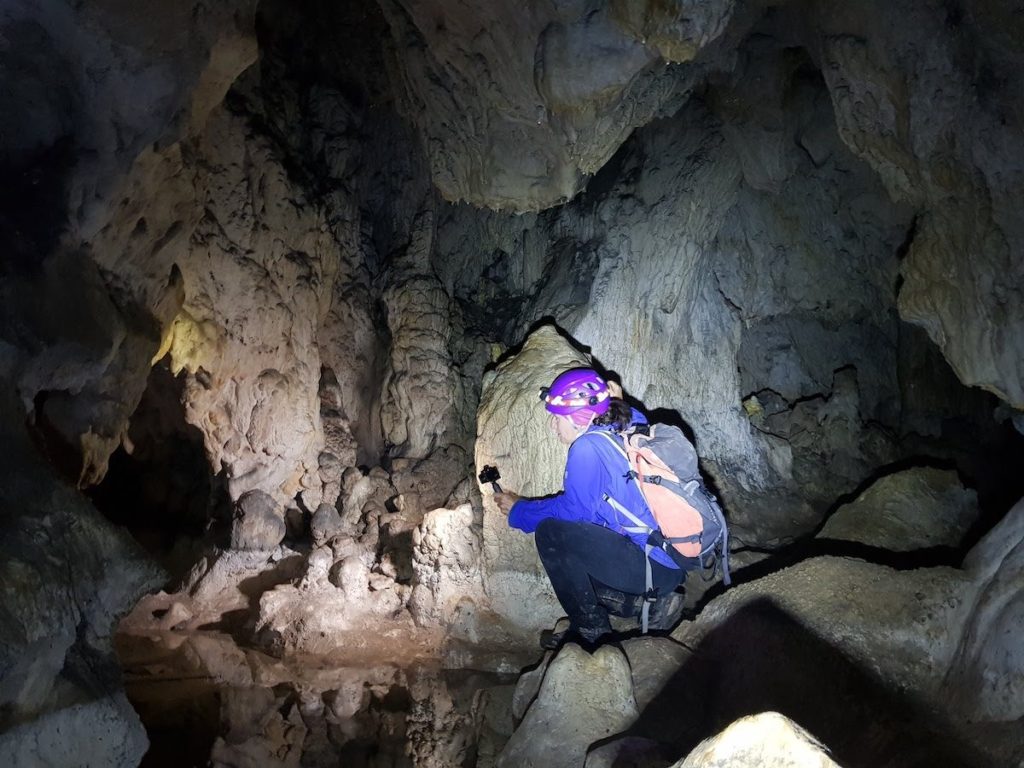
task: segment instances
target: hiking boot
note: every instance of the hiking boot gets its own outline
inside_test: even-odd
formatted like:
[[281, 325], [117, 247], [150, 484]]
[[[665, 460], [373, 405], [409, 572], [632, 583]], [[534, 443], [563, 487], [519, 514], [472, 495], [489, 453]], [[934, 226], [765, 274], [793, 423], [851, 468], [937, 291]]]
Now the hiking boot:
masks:
[[650, 611], [648, 625], [649, 631], [669, 631], [682, 620], [684, 611], [685, 593], [675, 591], [658, 597], [652, 605]]
[[590, 654], [600, 643], [601, 638], [609, 636], [610, 632], [606, 630], [586, 627], [578, 628], [571, 626], [563, 631], [547, 630], [542, 631], [540, 639], [540, 645], [544, 650], [557, 651], [567, 642], [576, 643]]

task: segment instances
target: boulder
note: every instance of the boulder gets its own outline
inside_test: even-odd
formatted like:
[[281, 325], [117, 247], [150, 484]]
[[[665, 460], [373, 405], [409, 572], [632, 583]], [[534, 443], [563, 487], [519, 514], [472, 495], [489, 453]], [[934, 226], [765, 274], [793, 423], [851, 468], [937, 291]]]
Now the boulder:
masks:
[[675, 764], [673, 768], [839, 768], [829, 756], [827, 749], [811, 735], [787, 717], [775, 712], [767, 712], [738, 719], [719, 734], [701, 743], [683, 760]]
[[497, 760], [497, 768], [577, 768], [583, 765], [589, 744], [621, 732], [637, 716], [628, 661], [621, 651], [611, 646], [601, 647], [592, 655], [572, 643], [563, 648], [548, 667], [539, 693]]
[[968, 603], [969, 612], [944, 688], [950, 708], [963, 713], [965, 719], [1009, 723], [1024, 717], [1024, 624], [1024, 501], [1020, 501], [1010, 510], [1004, 519], [975, 546], [964, 561], [963, 567], [972, 580], [976, 591]]
[[116, 766], [125, 768], [138, 765], [149, 748], [149, 741], [138, 717], [123, 692], [107, 695], [93, 701], [83, 700], [42, 714], [29, 722], [16, 725], [0, 734], [0, 764], [11, 766]]
[[310, 533], [315, 547], [325, 543], [335, 536], [343, 533], [343, 526], [339, 513], [333, 505], [324, 503], [317, 508], [310, 521]]
[[979, 512], [976, 492], [963, 488], [956, 472], [927, 468], [916, 468], [886, 476], [876, 481], [853, 501], [840, 507], [827, 521], [818, 534], [818, 538], [850, 541], [898, 552], [903, 552], [932, 547], [958, 547], [966, 534], [978, 518]]
[[246, 493], [236, 502], [231, 534], [231, 545], [232, 549], [262, 551], [274, 549], [280, 544], [286, 533], [286, 527], [284, 519], [284, 512], [271, 496], [261, 490], [254, 490]]

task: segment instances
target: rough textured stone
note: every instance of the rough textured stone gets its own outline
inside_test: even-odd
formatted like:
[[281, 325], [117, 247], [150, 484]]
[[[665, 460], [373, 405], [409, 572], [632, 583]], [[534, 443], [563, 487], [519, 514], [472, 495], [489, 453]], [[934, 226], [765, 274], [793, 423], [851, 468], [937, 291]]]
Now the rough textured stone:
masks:
[[[198, 4], [139, 6], [136, 18], [126, 20], [113, 2], [75, 8], [60, 2], [7, 4], [0, 14], [0, 30], [12, 43], [5, 51], [4, 87], [12, 97], [0, 128], [0, 156], [11, 181], [0, 217], [5, 250], [10, 249], [14, 271], [2, 281], [5, 333], [21, 328], [10, 340], [17, 353], [17, 387], [30, 412], [39, 393], [53, 392], [56, 397], [48, 410], [41, 399], [35, 403], [62, 443], [76, 454], [65, 471], [86, 486], [101, 480], [143, 391], [145, 373], [159, 345], [159, 325], [173, 316], [180, 301], [180, 273], [173, 267], [199, 214], [190, 172], [184, 168], [179, 140], [194, 137], [233, 79], [256, 58], [252, 25], [255, 3], [244, 0], [220, 5], [209, 13], [195, 12]], [[32, 310], [24, 304], [31, 294], [46, 311]], [[41, 270], [20, 270], [26, 264], [40, 264]]]
[[446, 626], [452, 623], [456, 606], [465, 599], [486, 605], [479, 568], [480, 560], [480, 543], [478, 531], [473, 527], [474, 515], [472, 507], [467, 504], [453, 510], [437, 509], [426, 514], [420, 526], [413, 531], [413, 569], [416, 577], [410, 603], [411, 614], [422, 627], [437, 624]]
[[135, 765], [148, 745], [138, 718], [120, 692], [120, 673], [110, 645], [116, 623], [147, 590], [155, 588], [165, 576], [123, 532], [106, 521], [84, 498], [60, 480], [38, 456], [25, 431], [21, 406], [12, 398], [13, 388], [6, 379], [0, 389], [0, 419], [5, 437], [0, 448], [0, 582], [0, 758], [7, 765], [65, 764], [74, 756], [88, 755], [95, 764]]
[[702, 743], [683, 760], [675, 764], [679, 768], [754, 768], [759, 765], [768, 768], [834, 768], [838, 765], [831, 760], [825, 747], [798, 725], [779, 713], [769, 712], [746, 717], [733, 723], [718, 735]]
[[826, 557], [812, 559], [751, 583], [737, 586], [707, 605], [696, 624], [683, 624], [672, 636], [695, 648], [693, 632], [699, 634], [726, 621], [728, 616], [763, 598], [770, 598], [771, 607], [796, 618], [804, 626], [897, 689], [903, 688], [934, 698], [955, 650], [959, 632], [970, 610], [971, 583], [967, 575], [953, 568], [937, 568], [898, 572], [884, 566], [848, 559]]
[[[618, 733], [638, 714], [633, 697], [628, 663], [621, 651], [609, 646], [602, 647], [592, 655], [571, 644], [564, 647], [547, 669], [539, 694], [499, 757], [497, 766], [531, 766], [553, 768], [583, 765], [588, 745], [599, 739]], [[580, 686], [580, 680], [601, 681], [598, 685]]]
[[878, 480], [855, 500], [841, 507], [827, 520], [817, 537], [857, 542], [894, 551], [907, 551], [932, 547], [958, 547], [964, 536], [978, 518], [977, 495], [973, 492], [963, 488], [955, 472], [921, 468], [889, 475]]
[[[567, 452], [548, 427], [548, 415], [537, 399], [537, 393], [564, 370], [589, 364], [588, 359], [551, 326], [542, 326], [529, 336], [517, 354], [504, 362], [485, 378], [477, 419], [476, 466], [496, 465], [500, 471], [502, 488], [526, 496], [541, 496], [560, 491]], [[510, 528], [505, 517], [491, 501], [489, 487], [485, 492], [483, 531], [483, 568], [486, 590], [494, 610], [518, 627], [540, 629], [550, 625], [562, 614], [540, 562], [532, 537]]]
[[[698, 50], [720, 34], [733, 3], [691, 3], [672, 11], [650, 3], [635, 8], [625, 2], [595, 10], [576, 5], [553, 6], [532, 2], [514, 8], [482, 8], [456, 0], [415, 3], [390, 0], [382, 5], [400, 54], [395, 63], [403, 112], [417, 125], [427, 146], [433, 181], [447, 199], [518, 211], [538, 210], [571, 198], [581, 187], [585, 177], [601, 168], [632, 130], [679, 100], [690, 84], [684, 69], [666, 65], [661, 56], [679, 61], [694, 58]], [[658, 27], [659, 35], [647, 44], [648, 28]]]
[[283, 511], [270, 495], [258, 490], [254, 490], [246, 493], [237, 501], [231, 536], [231, 545], [233, 549], [256, 550], [272, 550], [280, 544], [286, 533]]
[[340, 533], [343, 529], [340, 517], [335, 507], [329, 504], [321, 504], [313, 515], [310, 522], [310, 532], [314, 545], [319, 546]]
[[135, 712], [123, 693], [108, 695], [93, 701], [76, 702], [42, 714], [29, 723], [17, 725], [0, 734], [0, 761], [9, 766], [43, 766], [74, 765], [137, 766], [150, 745]]
[[[991, 71], [1005, 73], [992, 89], [978, 89], [963, 54], [960, 24], [944, 24], [940, 3], [872, 3], [853, 13], [838, 3], [824, 3], [818, 16], [823, 71], [832, 93], [837, 123], [844, 142], [876, 170], [894, 198], [912, 202], [920, 210], [901, 271], [904, 281], [898, 298], [901, 316], [925, 328], [965, 383], [985, 387], [1019, 409], [1024, 405], [1021, 303], [1003, 299], [1021, 290], [1022, 266], [1011, 254], [1024, 233], [1022, 210], [1023, 171], [1018, 121], [1003, 118], [1010, 103], [1019, 102], [1020, 74], [1015, 63], [1020, 53], [997, 44], [988, 47]], [[979, 3], [978, 17], [962, 20], [965, 29], [988, 23], [1001, 13]], [[1007, 29], [1019, 29], [1019, 20], [1002, 17]]]
[[389, 370], [384, 384], [381, 418], [384, 435], [394, 454], [417, 459], [427, 458], [436, 448], [457, 442], [468, 436], [468, 427], [462, 421], [463, 415], [459, 405], [464, 397], [463, 386], [449, 349], [452, 330], [451, 315], [454, 310], [441, 282], [427, 272], [433, 240], [434, 216], [428, 210], [417, 219], [411, 241], [398, 266], [399, 272], [383, 297], [388, 309], [388, 324], [391, 334]]
[[1024, 580], [1024, 502], [1019, 502], [995, 528], [976, 545], [964, 562], [964, 568], [975, 582], [977, 593], [970, 603], [970, 612], [956, 652], [955, 660], [946, 679], [946, 689], [955, 707], [965, 712], [967, 717], [1004, 722], [1017, 720], [1024, 715], [1024, 654], [1019, 640], [1024, 630], [1024, 592], [1021, 588]]
[[302, 200], [301, 192], [291, 184], [269, 141], [253, 132], [244, 118], [222, 110], [207, 126], [204, 148], [211, 177], [204, 202], [206, 213], [192, 237], [193, 252], [185, 270], [186, 300], [170, 331], [168, 347], [174, 370], [188, 369], [185, 397], [187, 419], [203, 432], [211, 464], [227, 468], [228, 490], [234, 500], [255, 487], [282, 499], [295, 495], [301, 475], [316, 471], [323, 442], [317, 398], [320, 366], [315, 334], [328, 305], [338, 257], [319, 211]]

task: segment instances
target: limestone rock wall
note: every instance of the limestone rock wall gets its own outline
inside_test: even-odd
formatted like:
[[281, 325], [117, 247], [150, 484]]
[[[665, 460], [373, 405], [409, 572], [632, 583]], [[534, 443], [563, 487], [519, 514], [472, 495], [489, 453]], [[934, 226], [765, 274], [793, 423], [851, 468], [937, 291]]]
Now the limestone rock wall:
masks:
[[617, 3], [595, 9], [583, 4], [551, 5], [533, 2], [518, 6], [482, 6], [457, 0], [414, 2], [381, 2], [399, 53], [393, 64], [403, 111], [418, 127], [426, 147], [433, 180], [446, 199], [517, 211], [537, 210], [568, 200], [579, 191], [585, 178], [603, 166], [630, 132], [664, 110], [678, 105], [690, 86], [687, 69], [667, 62], [691, 60], [723, 31], [734, 4], [694, 2], [670, 11], [654, 3], [639, 4]]
[[174, 316], [181, 299], [180, 273], [173, 267], [197, 218], [194, 184], [178, 140], [194, 136], [235, 77], [255, 59], [256, 49], [251, 23], [255, 5], [247, 0], [196, 13], [196, 4], [138, 6], [136, 22], [125, 20], [114, 2], [75, 7], [59, 2], [8, 4], [0, 16], [5, 38], [14, 41], [4, 52], [12, 104], [4, 112], [0, 158], [10, 182], [4, 196], [3, 244], [12, 256], [4, 268], [5, 346], [25, 406], [49, 431], [52, 452], [64, 454], [61, 469], [85, 485], [100, 481], [142, 392], [150, 359], [157, 350], [162, 326]]
[[[705, 467], [733, 506], [736, 520], [770, 538], [812, 528], [839, 488], [853, 489], [877, 466], [896, 456], [890, 438], [867, 423], [896, 423], [898, 332], [891, 286], [897, 269], [893, 253], [903, 235], [907, 212], [887, 206], [881, 186], [821, 122], [829, 117], [826, 90], [805, 57], [788, 58], [772, 46], [753, 47], [737, 75], [723, 78], [713, 96], [638, 132], [578, 201], [529, 221], [492, 214], [477, 221], [461, 208], [448, 210], [439, 237], [443, 273], [458, 295], [476, 296], [513, 337], [541, 317], [551, 317], [603, 366], [619, 375], [627, 393], [648, 409], [673, 411], [692, 428]], [[481, 289], [465, 279], [469, 263], [492, 259]], [[757, 110], [738, 109], [752, 97], [741, 95], [754, 71], [760, 78]], [[782, 139], [800, 135], [818, 153], [820, 168], [800, 146]], [[780, 496], [787, 521], [761, 507], [778, 507]], [[856, 227], [862, 233], [856, 243], [843, 235]]]
[[[538, 397], [540, 390], [566, 369], [588, 365], [590, 360], [550, 326], [542, 326], [529, 336], [519, 351], [486, 375], [477, 417], [476, 467], [496, 466], [501, 474], [500, 487], [524, 496], [544, 496], [561, 490], [567, 451], [548, 426], [549, 417]], [[492, 609], [515, 627], [541, 630], [562, 615], [538, 557], [532, 536], [510, 528], [506, 518], [491, 500], [491, 487], [485, 487], [481, 572]]]
[[901, 266], [900, 314], [926, 329], [965, 383], [988, 389], [1019, 409], [1024, 401], [1021, 385], [1021, 316], [1018, 302], [1005, 299], [1020, 292], [1023, 268], [1018, 255], [1024, 224], [1021, 214], [1020, 77], [1020, 20], [996, 4], [977, 1], [955, 11], [936, 3], [869, 4], [853, 13], [844, 4], [823, 4], [816, 22], [821, 27], [818, 49], [843, 141], [877, 172], [894, 199], [909, 202], [918, 211], [907, 255]]
[[144, 593], [158, 585], [164, 576], [129, 536], [106, 521], [80, 495], [57, 479], [52, 468], [37, 458], [24, 427], [22, 408], [13, 396], [12, 382], [4, 380], [0, 417], [5, 437], [0, 452], [0, 523], [5, 531], [0, 544], [0, 712], [0, 758], [7, 765], [56, 764], [74, 761], [125, 766], [138, 764], [149, 743], [135, 713], [120, 691], [120, 671], [110, 645], [116, 623]]
[[[441, 211], [437, 270], [462, 300], [484, 308], [476, 322], [516, 345], [539, 318], [552, 318], [602, 365], [620, 376], [627, 392], [649, 409], [674, 412], [693, 429], [705, 472], [715, 481], [744, 540], [780, 540], [811, 531], [840, 493], [852, 491], [881, 467], [918, 452], [944, 452], [941, 414], [956, 412], [996, 438], [1003, 417], [948, 387], [943, 363], [923, 354], [921, 340], [907, 330], [904, 301], [912, 281], [906, 271], [930, 201], [898, 193], [851, 139], [842, 93], [818, 52], [819, 29], [798, 21], [797, 10], [782, 7], [752, 25], [750, 37], [739, 42], [740, 21], [730, 27], [737, 42], [734, 59], [707, 74], [704, 89], [673, 117], [652, 122], [634, 134], [580, 195], [567, 205], [532, 216], [479, 215], [461, 205]], [[1011, 358], [1015, 343], [998, 339], [1016, 321], [994, 324], [979, 315], [980, 350], [992, 343]], [[994, 267], [991, 280], [1015, 281], [1016, 266]], [[945, 215], [951, 226], [970, 226], [971, 216], [960, 210]], [[979, 478], [986, 468], [961, 456], [955, 459]], [[833, 28], [853, 23], [849, 11], [829, 21]], [[904, 442], [916, 430], [933, 441]], [[921, 363], [909, 383], [907, 360]], [[960, 326], [971, 328], [960, 300]], [[990, 298], [977, 304], [987, 314]], [[985, 113], [970, 119], [984, 125]]]
[[249, 490], [260, 489], [286, 499], [294, 496], [305, 476], [316, 474], [318, 454], [324, 446], [319, 410], [320, 361], [316, 335], [329, 307], [338, 260], [336, 246], [317, 207], [309, 203], [290, 181], [267, 141], [254, 136], [244, 117], [221, 111], [210, 122], [204, 138], [204, 164], [209, 174], [203, 217], [192, 236], [191, 252], [182, 265], [186, 299], [171, 328], [167, 345], [175, 374], [184, 368], [190, 372], [184, 398], [187, 418], [203, 432], [211, 466], [226, 470], [229, 492], [234, 500]]

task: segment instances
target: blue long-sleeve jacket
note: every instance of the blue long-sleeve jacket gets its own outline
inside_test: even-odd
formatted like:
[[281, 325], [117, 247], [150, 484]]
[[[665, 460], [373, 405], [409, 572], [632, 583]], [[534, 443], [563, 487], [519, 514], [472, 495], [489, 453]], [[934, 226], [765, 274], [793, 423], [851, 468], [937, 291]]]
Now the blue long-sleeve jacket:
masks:
[[[612, 431], [609, 426], [591, 426], [585, 433], [576, 439], [570, 447], [566, 465], [562, 492], [554, 496], [537, 499], [521, 499], [514, 504], [508, 516], [509, 525], [528, 533], [533, 532], [543, 519], [550, 517], [571, 521], [582, 521], [606, 527], [628, 537], [642, 550], [647, 540], [647, 534], [626, 532], [623, 528], [636, 525], [616, 511], [604, 498], [605, 494], [613, 498], [653, 529], [657, 529], [657, 525], [635, 482], [626, 476], [629, 468], [626, 458], [606, 437], [594, 433], [600, 431]], [[651, 552], [651, 559], [673, 569], [679, 568], [667, 554], [657, 548]], [[634, 409], [633, 424], [647, 424], [646, 418]]]

